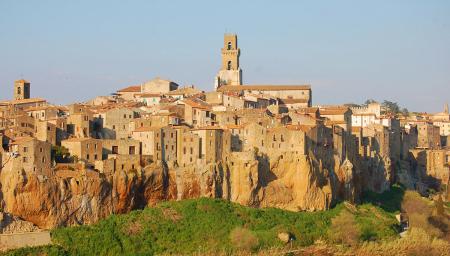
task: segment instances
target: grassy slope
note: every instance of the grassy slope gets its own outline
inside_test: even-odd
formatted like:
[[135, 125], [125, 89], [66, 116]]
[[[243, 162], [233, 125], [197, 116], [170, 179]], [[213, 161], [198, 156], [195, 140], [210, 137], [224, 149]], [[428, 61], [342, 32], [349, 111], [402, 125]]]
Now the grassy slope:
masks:
[[[259, 249], [283, 246], [277, 238], [278, 232], [287, 231], [292, 233], [297, 237], [292, 246], [304, 246], [312, 244], [315, 240], [326, 239], [329, 226], [332, 218], [345, 208], [343, 203], [328, 211], [310, 213], [306, 212], [295, 213], [278, 209], [255, 209], [220, 200], [202, 198], [177, 202], [164, 202], [155, 207], [134, 211], [128, 214], [120, 215], [114, 215], [94, 225], [54, 229], [52, 233], [53, 241], [60, 245], [35, 248], [27, 248], [9, 252], [9, 255], [34, 255], [40, 253], [51, 255], [145, 255], [168, 253], [185, 254], [201, 252], [233, 252], [234, 248], [230, 243], [230, 232], [236, 227], [245, 227], [255, 234], [259, 241]], [[362, 234], [361, 240], [376, 240], [389, 239], [396, 236], [394, 213], [395, 209], [373, 206], [370, 202], [378, 200], [376, 195], [372, 195], [371, 199], [362, 205], [352, 210]]]

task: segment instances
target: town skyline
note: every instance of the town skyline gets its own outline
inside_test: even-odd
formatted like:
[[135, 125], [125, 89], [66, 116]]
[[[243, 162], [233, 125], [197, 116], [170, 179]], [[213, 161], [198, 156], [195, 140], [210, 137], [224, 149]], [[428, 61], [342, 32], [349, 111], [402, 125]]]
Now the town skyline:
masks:
[[[250, 24], [243, 22], [242, 14], [250, 12], [251, 4], [241, 4], [226, 20], [209, 19], [213, 16], [209, 11], [214, 7], [205, 3], [201, 11], [178, 2], [179, 8], [159, 2], [148, 4], [141, 3], [128, 6], [122, 11], [117, 3], [106, 6], [108, 10], [122, 19], [110, 19], [107, 12], [100, 10], [101, 4], [93, 4], [85, 13], [87, 21], [81, 23], [74, 11], [87, 6], [50, 2], [20, 6], [21, 12], [29, 15], [29, 19], [20, 20], [10, 15], [18, 12], [19, 6], [9, 2], [1, 2], [2, 16], [0, 24], [6, 38], [0, 42], [5, 61], [0, 64], [0, 85], [2, 89], [1, 100], [12, 99], [12, 94], [8, 89], [15, 80], [23, 78], [32, 82], [35, 96], [45, 98], [56, 104], [65, 104], [89, 100], [98, 95], [106, 95], [124, 87], [142, 83], [157, 77], [167, 78], [182, 85], [194, 84], [199, 90], [214, 91], [214, 76], [220, 65], [219, 49], [223, 32], [236, 32], [239, 36], [239, 43], [242, 50], [241, 63], [244, 84], [310, 84], [314, 91], [313, 105], [356, 103], [362, 103], [367, 99], [372, 98], [378, 101], [388, 100], [397, 102], [411, 111], [426, 112], [440, 112], [449, 99], [447, 91], [450, 85], [450, 76], [447, 71], [450, 64], [449, 37], [449, 18], [444, 15], [450, 5], [440, 0], [427, 5], [418, 2], [408, 5], [384, 3], [377, 5], [341, 3], [313, 4], [288, 2], [280, 7], [266, 2], [257, 6], [261, 16], [269, 14], [270, 10], [287, 11], [285, 16], [272, 21], [250, 14], [255, 20]], [[141, 16], [147, 11], [152, 11], [153, 18], [161, 18], [160, 12], [171, 10], [177, 21], [151, 22]], [[99, 18], [106, 20], [91, 27], [88, 22]], [[318, 18], [317, 13], [328, 13], [329, 17]], [[73, 90], [81, 90], [80, 94], [66, 93]], [[59, 24], [48, 24], [54, 19], [59, 20]], [[225, 6], [224, 12], [230, 13], [231, 7]], [[332, 8], [338, 8], [342, 12], [333, 13]], [[350, 18], [345, 18], [348, 13], [357, 14]], [[135, 12], [137, 17], [130, 17], [129, 12]], [[45, 31], [36, 32], [36, 28], [45, 28]], [[401, 7], [407, 11], [396, 14]], [[184, 9], [192, 11], [188, 14], [182, 13]], [[211, 20], [210, 24], [204, 25], [204, 20]], [[376, 42], [373, 38], [385, 38]], [[302, 10], [299, 16], [295, 10]], [[53, 14], [46, 18], [46, 12]], [[385, 20], [379, 20], [382, 15]]]

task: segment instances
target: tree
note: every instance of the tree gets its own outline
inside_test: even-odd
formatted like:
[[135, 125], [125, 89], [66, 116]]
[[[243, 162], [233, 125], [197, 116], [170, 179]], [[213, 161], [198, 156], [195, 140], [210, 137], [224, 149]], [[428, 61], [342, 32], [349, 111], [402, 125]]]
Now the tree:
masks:
[[332, 241], [336, 243], [340, 243], [352, 246], [357, 244], [360, 236], [360, 231], [358, 227], [353, 214], [346, 210], [343, 210], [339, 215], [332, 219], [332, 223], [329, 231], [329, 235]]
[[373, 99], [367, 99], [364, 103], [364, 104], [362, 105], [367, 106], [372, 103], [378, 103]]
[[386, 113], [392, 114], [396, 114], [400, 113], [400, 109], [399, 105], [395, 102], [387, 101], [389, 100], [384, 100], [382, 104], [382, 107]]
[[62, 146], [53, 146], [52, 149], [52, 159], [59, 163], [64, 163], [69, 161], [70, 154], [68, 149]]
[[406, 117], [409, 116], [409, 110], [406, 108], [402, 108], [401, 113], [402, 111], [402, 115]]

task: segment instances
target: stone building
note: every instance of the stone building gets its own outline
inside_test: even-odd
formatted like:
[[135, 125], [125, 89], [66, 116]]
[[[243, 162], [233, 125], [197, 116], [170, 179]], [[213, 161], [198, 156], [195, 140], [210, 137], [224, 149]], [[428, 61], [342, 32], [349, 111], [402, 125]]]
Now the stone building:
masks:
[[192, 133], [197, 134], [199, 138], [199, 157], [205, 161], [205, 163], [214, 163], [221, 160], [231, 152], [231, 133], [223, 129], [216, 127], [210, 126], [208, 127], [198, 128], [192, 129]]
[[426, 122], [418, 122], [417, 125], [418, 136], [417, 145], [418, 148], [423, 148], [436, 149], [441, 147], [440, 129], [438, 126], [434, 126], [432, 123]]
[[141, 85], [133, 85], [135, 86], [131, 86], [118, 90], [116, 94], [121, 98], [125, 100], [130, 101], [134, 100], [136, 97], [136, 95], [141, 94]]
[[148, 126], [144, 127], [140, 127], [135, 129], [132, 133], [132, 139], [133, 139], [140, 142], [141, 144], [141, 153], [142, 155], [153, 156], [155, 155], [155, 131], [156, 131], [162, 128], [160, 127], [151, 127]]
[[51, 170], [51, 144], [47, 142], [40, 141], [32, 137], [16, 137], [9, 145], [8, 154], [4, 156], [2, 160], [5, 171], [19, 171], [23, 170], [27, 172], [33, 172], [39, 174], [50, 175], [52, 171]]
[[193, 126], [201, 126], [199, 127], [211, 125], [212, 120], [211, 119], [211, 106], [207, 103], [199, 99], [195, 98], [190, 98], [182, 100], [179, 104], [184, 105], [184, 120], [186, 124]]
[[116, 108], [100, 110], [96, 115], [96, 120], [95, 122], [100, 131], [99, 133], [99, 137], [105, 139], [121, 139], [130, 138], [133, 127], [131, 122], [137, 117], [137, 113], [133, 109], [124, 107], [118, 107]]
[[196, 133], [191, 132], [189, 128], [184, 126], [180, 126], [175, 128], [177, 133], [177, 161], [178, 165], [184, 167], [198, 163], [197, 160], [202, 158], [201, 154], [204, 150], [201, 144], [201, 137]]
[[91, 136], [92, 129], [93, 115], [92, 111], [86, 106], [78, 104], [74, 104], [69, 106], [68, 111], [67, 121], [66, 125], [68, 134], [78, 138], [87, 138]]
[[35, 137], [39, 140], [48, 142], [52, 145], [57, 145], [57, 130], [56, 125], [48, 121], [45, 121], [37, 120], [35, 124]]
[[113, 154], [114, 155], [140, 155], [141, 153], [140, 147], [140, 143], [138, 140], [132, 139], [119, 139], [115, 140], [111, 139], [103, 139], [102, 141], [101, 139], [102, 145], [102, 153], [103, 159], [106, 159], [109, 155]]
[[155, 152], [153, 157], [154, 161], [163, 161], [167, 162], [172, 161], [177, 161], [177, 134], [176, 130], [171, 127], [161, 127], [163, 128], [156, 129], [154, 133], [154, 137], [155, 141], [154, 146], [154, 152]]
[[[235, 86], [231, 85], [229, 86], [223, 86], [218, 89], [219, 92], [228, 93], [232, 93], [239, 94], [245, 96], [250, 95], [266, 97], [270, 97], [274, 99], [279, 99], [280, 103], [284, 101], [294, 103], [299, 107], [311, 107], [312, 101], [312, 96], [311, 87], [308, 85], [237, 85]], [[294, 101], [291, 100], [298, 100]]]
[[164, 79], [158, 77], [154, 79], [144, 83], [141, 86], [141, 93], [142, 93], [165, 94], [178, 89], [179, 85], [176, 83], [172, 81]]
[[352, 122], [352, 113], [350, 109], [351, 108], [340, 106], [332, 106], [328, 107], [321, 107], [319, 110], [320, 116], [326, 118], [326, 124], [332, 125], [336, 125], [341, 127], [346, 131], [351, 132]]
[[71, 156], [77, 159], [94, 165], [96, 160], [102, 160], [102, 141], [100, 140], [89, 138], [69, 138], [71, 139], [64, 140], [60, 143], [63, 147], [67, 148]]
[[59, 110], [57, 107], [51, 106], [40, 106], [36, 107], [30, 107], [23, 110], [30, 116], [33, 117], [38, 120], [48, 120], [53, 119], [58, 117]]
[[144, 127], [135, 129], [132, 133], [132, 138], [135, 140], [140, 142], [142, 150], [141, 151], [142, 155], [151, 156], [154, 161], [177, 161], [177, 130], [169, 126], [165, 127]]

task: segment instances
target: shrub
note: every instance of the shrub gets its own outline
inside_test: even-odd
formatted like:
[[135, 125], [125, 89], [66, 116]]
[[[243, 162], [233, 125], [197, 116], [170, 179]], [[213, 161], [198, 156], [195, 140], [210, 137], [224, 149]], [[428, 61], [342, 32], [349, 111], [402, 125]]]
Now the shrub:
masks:
[[347, 211], [348, 210], [343, 210], [339, 215], [332, 219], [332, 223], [329, 232], [329, 236], [334, 243], [340, 243], [352, 246], [357, 244], [360, 234], [359, 228], [357, 226], [354, 215]]
[[382, 243], [372, 242], [365, 243], [357, 249], [354, 255], [363, 256], [380, 256], [403, 255], [418, 255], [436, 256], [447, 255], [450, 250], [450, 244], [441, 239], [433, 238], [420, 228], [412, 228], [404, 238], [383, 241]]
[[249, 251], [254, 250], [258, 247], [259, 243], [258, 238], [249, 230], [245, 228], [240, 227], [236, 227], [238, 228], [233, 229], [230, 234], [230, 238], [231, 242], [236, 249], [241, 250]]

